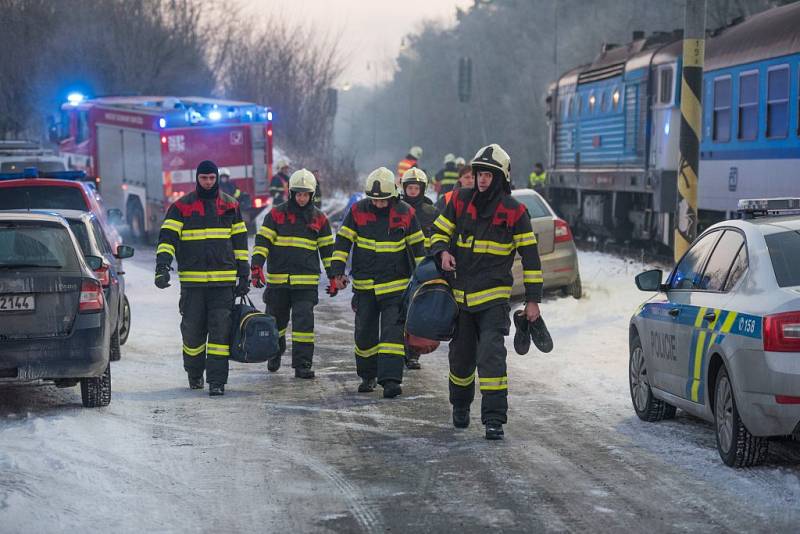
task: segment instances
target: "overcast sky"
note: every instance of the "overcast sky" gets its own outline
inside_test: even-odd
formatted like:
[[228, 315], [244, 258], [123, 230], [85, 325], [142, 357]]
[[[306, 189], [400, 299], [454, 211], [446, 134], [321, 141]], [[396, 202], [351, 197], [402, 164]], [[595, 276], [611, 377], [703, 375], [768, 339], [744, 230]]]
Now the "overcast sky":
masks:
[[463, 8], [473, 4], [473, 0], [239, 0], [248, 15], [266, 20], [273, 14], [293, 20], [310, 20], [319, 28], [342, 36], [342, 44], [348, 58], [349, 68], [342, 78], [342, 83], [363, 84], [374, 84], [374, 73], [367, 65], [374, 62], [379, 64], [380, 79], [388, 77], [386, 60], [397, 55], [403, 36], [418, 29], [422, 21], [431, 19], [451, 24], [455, 22], [455, 11], [457, 6]]

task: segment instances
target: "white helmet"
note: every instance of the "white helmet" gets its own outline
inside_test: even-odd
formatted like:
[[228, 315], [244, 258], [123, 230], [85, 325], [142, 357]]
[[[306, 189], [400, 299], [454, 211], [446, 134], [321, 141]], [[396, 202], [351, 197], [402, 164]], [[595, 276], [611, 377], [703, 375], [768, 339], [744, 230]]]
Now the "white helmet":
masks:
[[397, 195], [397, 188], [395, 184], [395, 176], [393, 172], [385, 167], [380, 167], [369, 174], [365, 183], [365, 193], [367, 197], [374, 199], [388, 199]]
[[220, 179], [222, 176], [226, 176], [230, 177], [231, 175], [230, 171], [228, 168], [224, 167], [221, 168], [220, 167], [218, 172]]
[[308, 192], [313, 194], [316, 190], [317, 182], [316, 178], [311, 172], [304, 168], [297, 171], [292, 174], [289, 180], [289, 190], [295, 192]]
[[479, 170], [498, 170], [502, 172], [507, 182], [510, 182], [510, 157], [506, 151], [498, 144], [494, 143], [484, 147], [479, 150], [474, 157], [471, 163], [473, 170], [476, 175]]
[[279, 171], [280, 170], [286, 167], [289, 167], [289, 163], [285, 160], [279, 160], [277, 163], [276, 167]]
[[455, 155], [451, 153], [449, 153], [444, 156], [444, 164], [446, 165], [449, 163], [455, 163], [456, 159]]
[[462, 167], [467, 164], [466, 163], [465, 159], [462, 157], [458, 157], [455, 159], [455, 163], [457, 167]]
[[422, 185], [427, 185], [428, 181], [427, 176], [425, 172], [418, 168], [414, 167], [406, 171], [403, 175], [401, 181], [402, 184], [413, 183], [418, 183]]
[[412, 146], [409, 150], [409, 155], [410, 155], [416, 159], [419, 160], [421, 159], [423, 154], [423, 150], [421, 147], [417, 146]]

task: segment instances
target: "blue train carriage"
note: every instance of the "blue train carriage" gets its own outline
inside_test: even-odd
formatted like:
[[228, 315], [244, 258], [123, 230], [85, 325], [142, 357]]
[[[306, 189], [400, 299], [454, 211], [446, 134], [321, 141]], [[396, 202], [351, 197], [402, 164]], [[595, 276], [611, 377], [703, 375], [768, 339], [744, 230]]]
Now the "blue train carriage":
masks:
[[[657, 246], [672, 247], [677, 174], [679, 160], [681, 31], [644, 36], [636, 31], [632, 42], [623, 46], [606, 45], [594, 62], [569, 71], [550, 86], [550, 110], [549, 189], [554, 205], [579, 233], [612, 238], [618, 241], [645, 241]], [[723, 30], [707, 40], [704, 82], [704, 110], [701, 149], [699, 202], [701, 227], [734, 215], [739, 197], [794, 196], [800, 194], [795, 178], [798, 155], [798, 68], [800, 4], [793, 4], [764, 12]]]

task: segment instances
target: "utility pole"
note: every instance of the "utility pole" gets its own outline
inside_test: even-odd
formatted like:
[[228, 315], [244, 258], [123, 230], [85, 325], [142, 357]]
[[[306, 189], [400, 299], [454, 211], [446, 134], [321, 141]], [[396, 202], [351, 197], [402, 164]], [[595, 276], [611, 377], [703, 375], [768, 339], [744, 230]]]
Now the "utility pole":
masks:
[[683, 58], [681, 88], [680, 158], [677, 188], [678, 193], [675, 231], [674, 236], [674, 257], [676, 262], [680, 259], [697, 236], [698, 208], [699, 151], [702, 123], [702, 82], [704, 58], [706, 10], [706, 0], [686, 0], [684, 33], [683, 40]]

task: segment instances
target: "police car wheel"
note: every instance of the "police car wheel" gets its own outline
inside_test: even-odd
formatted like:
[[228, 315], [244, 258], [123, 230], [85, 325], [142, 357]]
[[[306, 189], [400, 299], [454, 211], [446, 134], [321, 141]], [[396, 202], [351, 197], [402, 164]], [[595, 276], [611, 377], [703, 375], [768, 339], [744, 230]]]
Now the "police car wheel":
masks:
[[653, 422], [674, 417], [676, 412], [675, 407], [653, 396], [649, 383], [644, 352], [638, 335], [634, 335], [630, 344], [629, 375], [629, 383], [633, 407], [638, 417], [644, 421]]
[[83, 406], [89, 408], [108, 406], [111, 400], [111, 373], [109, 364], [103, 374], [99, 377], [80, 378], [80, 384], [81, 396]]
[[768, 450], [768, 442], [766, 438], [753, 436], [747, 429], [741, 420], [734, 396], [731, 382], [726, 369], [722, 367], [719, 372], [715, 386], [714, 420], [717, 448], [721, 458], [725, 464], [731, 467], [747, 467], [759, 465], [765, 460]]
[[119, 344], [124, 345], [127, 341], [130, 331], [131, 317], [131, 313], [129, 301], [125, 294], [123, 297], [123, 303], [121, 323], [119, 329]]

